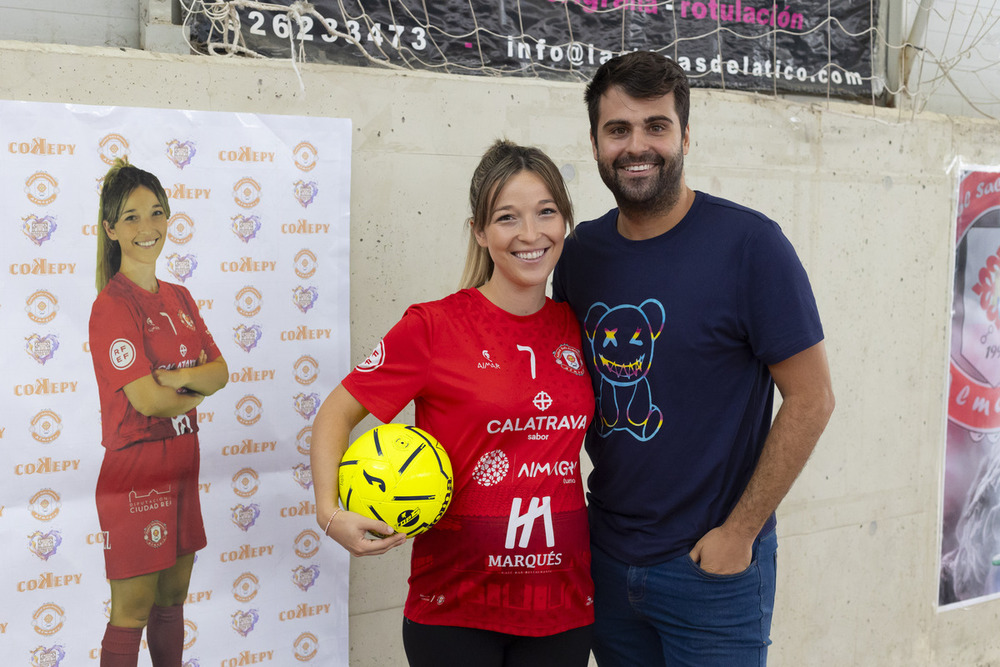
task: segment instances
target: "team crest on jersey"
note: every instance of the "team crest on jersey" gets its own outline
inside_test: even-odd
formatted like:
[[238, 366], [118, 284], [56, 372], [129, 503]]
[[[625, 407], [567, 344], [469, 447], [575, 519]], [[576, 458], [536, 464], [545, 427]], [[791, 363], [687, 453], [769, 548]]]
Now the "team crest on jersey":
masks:
[[52, 358], [59, 347], [58, 338], [53, 334], [49, 334], [42, 336], [37, 334], [33, 334], [26, 338], [26, 352], [39, 363], [43, 365]]
[[248, 326], [241, 324], [234, 328], [234, 339], [237, 345], [247, 353], [252, 349], [257, 346], [262, 336], [262, 330], [260, 326], [255, 324]]
[[231, 509], [231, 513], [232, 522], [242, 530], [247, 533], [249, 528], [255, 525], [255, 523], [260, 514], [260, 507], [255, 502], [248, 505], [238, 504]]
[[31, 214], [21, 219], [23, 222], [22, 231], [35, 245], [40, 246], [45, 242], [51, 239], [53, 234], [58, 227], [53, 216], [46, 216], [39, 218], [33, 214]]
[[188, 141], [182, 142], [176, 139], [167, 142], [167, 158], [180, 169], [182, 169], [189, 164], [197, 152], [195, 145], [192, 141]]
[[293, 574], [292, 581], [304, 592], [311, 588], [318, 578], [320, 573], [319, 567], [314, 564], [307, 567], [300, 565], [293, 570]]
[[293, 477], [298, 484], [304, 489], [309, 490], [312, 486], [311, 466], [303, 463], [298, 463], [293, 468]]
[[39, 558], [46, 561], [55, 554], [62, 541], [61, 534], [54, 530], [43, 533], [37, 530], [28, 537], [29, 541], [28, 549]]
[[236, 215], [231, 218], [232, 223], [231, 228], [234, 234], [245, 243], [249, 243], [256, 235], [261, 228], [261, 223], [259, 217], [255, 215], [246, 216], [240, 215]]
[[60, 667], [62, 661], [65, 656], [64, 646], [58, 644], [51, 647], [45, 647], [41, 646], [37, 647], [32, 651], [30, 661], [31, 667]]
[[305, 394], [301, 393], [294, 397], [295, 410], [305, 419], [311, 419], [316, 413], [320, 404], [320, 396], [316, 393]]
[[304, 208], [308, 207], [314, 200], [318, 193], [318, 187], [317, 183], [310, 181], [308, 182], [300, 180], [295, 182], [294, 187], [294, 196]]
[[582, 360], [581, 351], [567, 344], [562, 344], [552, 353], [558, 365], [565, 370], [579, 376], [584, 375], [584, 368]]
[[179, 310], [178, 312], [178, 316], [181, 322], [189, 329], [193, 331], [195, 330], [195, 324], [192, 317], [186, 313]]
[[195, 256], [190, 254], [180, 255], [175, 252], [167, 256], [167, 270], [178, 280], [183, 283], [193, 275], [193, 271], [197, 268], [198, 264]]
[[165, 544], [168, 532], [165, 524], [158, 520], [154, 520], [144, 528], [144, 539], [148, 546], [154, 548], [158, 548]]
[[380, 340], [378, 344], [366, 359], [354, 369], [360, 372], [371, 372], [376, 370], [385, 362], [385, 353], [384, 340]]
[[254, 629], [259, 617], [258, 611], [254, 609], [246, 611], [239, 610], [232, 615], [232, 626], [234, 630], [244, 637], [248, 636]]
[[318, 291], [315, 286], [306, 287], [296, 286], [293, 291], [293, 302], [304, 314], [313, 307], [318, 298]]

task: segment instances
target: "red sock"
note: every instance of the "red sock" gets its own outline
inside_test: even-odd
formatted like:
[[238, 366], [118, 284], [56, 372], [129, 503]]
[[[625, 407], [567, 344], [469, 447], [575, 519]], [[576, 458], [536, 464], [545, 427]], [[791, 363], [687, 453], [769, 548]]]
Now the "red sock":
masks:
[[153, 667], [181, 667], [182, 661], [184, 629], [183, 605], [161, 607], [154, 604], [151, 610], [146, 630], [147, 642]]
[[128, 628], [117, 626], [112, 626], [109, 622], [101, 646], [100, 667], [136, 667], [138, 660], [138, 655], [142, 636], [143, 628]]

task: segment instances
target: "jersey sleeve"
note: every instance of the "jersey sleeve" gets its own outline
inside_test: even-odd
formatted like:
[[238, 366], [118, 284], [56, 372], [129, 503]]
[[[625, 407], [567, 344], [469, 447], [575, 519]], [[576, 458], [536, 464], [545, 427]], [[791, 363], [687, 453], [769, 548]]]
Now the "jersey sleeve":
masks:
[[146, 355], [143, 340], [142, 322], [138, 314], [132, 310], [124, 300], [101, 293], [93, 305], [89, 324], [89, 343], [98, 382], [113, 393], [133, 381], [152, 373], [152, 364]]
[[823, 332], [818, 310], [807, 274], [790, 242], [774, 221], [770, 221], [748, 239], [744, 255], [744, 277], [742, 281], [741, 314], [754, 355], [766, 364], [771, 365], [785, 360], [823, 340]]
[[371, 355], [354, 369], [341, 383], [371, 414], [384, 423], [390, 423], [407, 404], [422, 393], [426, 387], [433, 353], [431, 345], [433, 330], [431, 314], [419, 305], [410, 307], [399, 322], [385, 335]]

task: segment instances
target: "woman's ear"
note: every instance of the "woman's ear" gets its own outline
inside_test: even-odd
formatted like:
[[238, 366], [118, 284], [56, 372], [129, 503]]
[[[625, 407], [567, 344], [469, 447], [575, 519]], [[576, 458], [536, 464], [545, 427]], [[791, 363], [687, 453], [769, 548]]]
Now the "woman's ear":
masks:
[[102, 223], [107, 234], [109, 239], [113, 240], [117, 240], [116, 233], [114, 229], [107, 220], [103, 220]]
[[485, 248], [487, 247], [487, 242], [485, 233], [485, 229], [475, 230], [475, 222], [473, 218], [469, 218], [468, 223], [470, 226], [470, 231], [474, 236], [479, 246]]

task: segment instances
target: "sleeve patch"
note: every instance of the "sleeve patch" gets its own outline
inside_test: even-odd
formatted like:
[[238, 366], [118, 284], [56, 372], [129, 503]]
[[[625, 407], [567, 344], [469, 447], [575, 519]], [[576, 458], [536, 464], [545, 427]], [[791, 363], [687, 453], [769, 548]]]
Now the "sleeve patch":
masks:
[[371, 372], [376, 370], [385, 362], [385, 355], [384, 340], [381, 340], [366, 360], [357, 366], [355, 370], [362, 372]]
[[110, 346], [109, 351], [110, 360], [113, 366], [117, 370], [124, 370], [130, 367], [135, 360], [136, 354], [135, 348], [132, 342], [124, 338], [120, 338], [113, 341]]

